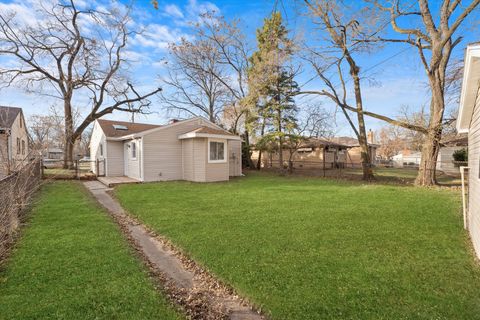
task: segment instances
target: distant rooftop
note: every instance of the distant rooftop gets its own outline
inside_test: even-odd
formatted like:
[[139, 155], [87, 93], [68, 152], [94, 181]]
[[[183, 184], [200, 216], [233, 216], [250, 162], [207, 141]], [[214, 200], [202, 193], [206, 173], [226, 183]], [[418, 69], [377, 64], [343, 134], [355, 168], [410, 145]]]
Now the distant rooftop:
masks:
[[0, 106], [0, 128], [11, 128], [14, 122], [18, 115], [22, 112], [21, 108], [14, 107]]

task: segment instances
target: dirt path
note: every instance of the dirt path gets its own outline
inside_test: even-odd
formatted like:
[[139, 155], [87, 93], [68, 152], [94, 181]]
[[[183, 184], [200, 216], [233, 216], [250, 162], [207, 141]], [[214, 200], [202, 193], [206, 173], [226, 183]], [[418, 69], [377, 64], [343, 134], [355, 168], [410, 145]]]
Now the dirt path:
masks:
[[121, 226], [128, 238], [143, 255], [154, 273], [160, 277], [170, 298], [182, 306], [191, 319], [209, 319], [258, 320], [265, 319], [247, 302], [240, 297], [193, 261], [181, 254], [169, 241], [147, 229], [147, 227], [127, 215], [116, 199], [109, 195], [108, 191], [112, 191], [96, 180], [83, 183], [95, 197], [100, 204], [107, 209]]

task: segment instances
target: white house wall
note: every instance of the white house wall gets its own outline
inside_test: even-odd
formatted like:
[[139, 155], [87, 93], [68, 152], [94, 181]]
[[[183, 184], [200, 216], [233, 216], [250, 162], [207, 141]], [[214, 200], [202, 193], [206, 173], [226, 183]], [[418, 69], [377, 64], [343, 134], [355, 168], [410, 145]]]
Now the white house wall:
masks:
[[477, 100], [476, 99], [475, 107], [468, 135], [469, 146], [468, 150], [469, 181], [469, 210], [468, 215], [469, 229], [474, 247], [478, 256], [480, 257], [480, 179], [479, 175], [480, 157], [480, 89], [478, 89]]
[[[97, 174], [96, 169], [96, 160], [103, 160], [106, 155], [105, 153], [107, 149], [106, 146], [106, 138], [98, 122], [95, 122], [94, 125], [90, 142], [90, 157], [92, 161], [91, 164], [91, 170], [96, 174]], [[103, 144], [104, 154], [102, 157], [100, 154], [100, 147], [99, 149], [100, 144]]]

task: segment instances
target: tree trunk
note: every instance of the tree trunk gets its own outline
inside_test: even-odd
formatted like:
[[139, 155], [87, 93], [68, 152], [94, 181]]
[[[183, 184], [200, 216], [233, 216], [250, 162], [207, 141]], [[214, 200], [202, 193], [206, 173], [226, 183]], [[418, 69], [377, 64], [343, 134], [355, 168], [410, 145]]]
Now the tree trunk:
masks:
[[254, 169], [255, 167], [251, 157], [251, 152], [249, 138], [249, 133], [247, 129], [246, 128], [244, 134], [245, 142], [244, 140], [245, 145], [246, 153], [245, 151], [247, 165], [250, 169]]
[[73, 168], [73, 150], [74, 138], [73, 140], [74, 132], [73, 124], [72, 109], [69, 97], [65, 97], [64, 102], [64, 109], [65, 133], [64, 160], [63, 169], [69, 169]]
[[358, 75], [359, 69], [353, 62], [351, 65], [351, 74], [353, 78], [354, 82], [354, 89], [356, 102], [358, 127], [358, 139], [361, 150], [362, 169], [363, 175], [363, 180], [371, 180], [374, 178], [373, 173], [371, 166], [371, 161], [366, 131], [364, 117], [363, 112], [363, 103], [361, 94], [360, 79]]
[[[261, 164], [262, 152], [261, 148], [257, 151], [259, 151], [259, 155], [257, 161], [257, 167], [256, 165], [257, 170], [260, 170], [261, 168]], [[265, 132], [265, 118], [263, 118], [262, 122], [261, 133], [261, 137], [263, 137]]]
[[280, 171], [283, 171], [284, 170], [283, 159], [283, 146], [282, 127], [282, 117], [281, 110], [277, 110], [277, 129], [279, 137], [278, 141], [279, 157], [279, 167]]
[[429, 186], [437, 184], [436, 177], [436, 165], [440, 146], [440, 142], [442, 134], [442, 121], [444, 113], [444, 97], [442, 81], [437, 78], [439, 77], [432, 78], [430, 80], [432, 91], [430, 113], [430, 117], [428, 129], [428, 133], [422, 147], [422, 152], [421, 161], [418, 174], [414, 184], [421, 186]]

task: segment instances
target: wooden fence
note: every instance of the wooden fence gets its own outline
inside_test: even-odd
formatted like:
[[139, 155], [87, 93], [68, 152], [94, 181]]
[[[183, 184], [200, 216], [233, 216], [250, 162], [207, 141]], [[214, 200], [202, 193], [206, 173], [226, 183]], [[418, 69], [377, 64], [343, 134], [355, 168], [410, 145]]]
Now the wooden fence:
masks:
[[30, 202], [34, 193], [40, 185], [41, 181], [41, 164], [40, 160], [34, 160], [29, 162], [18, 171], [0, 180], [0, 262], [4, 257], [8, 247], [12, 242], [20, 224], [23, 218], [24, 209]]

